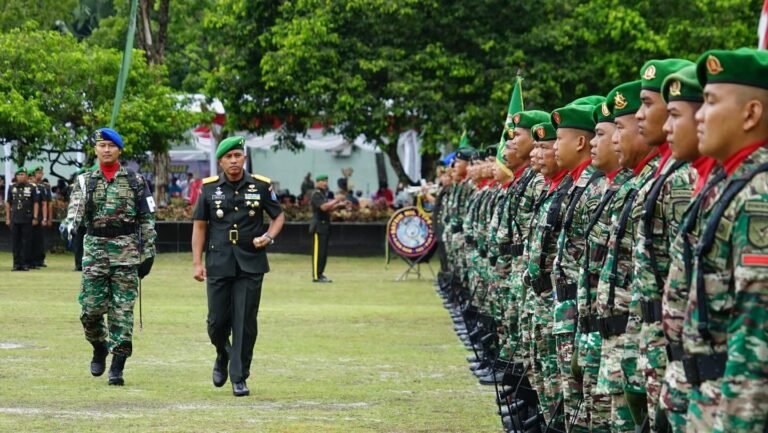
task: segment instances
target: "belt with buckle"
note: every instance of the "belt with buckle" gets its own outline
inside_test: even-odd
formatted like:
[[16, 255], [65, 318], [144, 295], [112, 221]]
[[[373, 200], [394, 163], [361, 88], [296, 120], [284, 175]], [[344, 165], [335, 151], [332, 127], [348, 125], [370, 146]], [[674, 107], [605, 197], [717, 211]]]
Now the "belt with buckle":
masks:
[[99, 228], [93, 227], [87, 227], [86, 233], [91, 236], [109, 238], [114, 238], [120, 236], [128, 235], [136, 233], [136, 224], [129, 224], [118, 227], [103, 227]]
[[237, 243], [239, 240], [239, 234], [238, 230], [234, 229], [230, 229], [232, 230], [229, 230], [229, 241], [233, 244], [237, 244]]

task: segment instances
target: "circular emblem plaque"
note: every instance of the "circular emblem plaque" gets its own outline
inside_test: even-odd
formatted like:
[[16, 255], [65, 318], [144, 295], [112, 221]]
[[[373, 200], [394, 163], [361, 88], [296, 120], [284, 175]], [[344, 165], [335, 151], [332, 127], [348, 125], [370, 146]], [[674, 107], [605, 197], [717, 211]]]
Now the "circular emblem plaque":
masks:
[[410, 258], [417, 258], [423, 256], [434, 248], [436, 243], [435, 235], [429, 217], [420, 213], [417, 207], [406, 207], [395, 212], [387, 223], [387, 240], [392, 249], [399, 255]]

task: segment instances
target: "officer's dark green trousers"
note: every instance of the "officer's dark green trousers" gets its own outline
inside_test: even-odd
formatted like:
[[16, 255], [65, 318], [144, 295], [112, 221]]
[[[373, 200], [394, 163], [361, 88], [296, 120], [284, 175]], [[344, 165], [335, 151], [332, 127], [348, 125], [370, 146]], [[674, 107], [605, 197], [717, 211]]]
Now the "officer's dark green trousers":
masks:
[[236, 277], [225, 277], [207, 276], [208, 315], [207, 322], [208, 333], [211, 343], [215, 346], [218, 353], [229, 352], [229, 375], [232, 382], [240, 382], [247, 379], [249, 375], [254, 347], [258, 332], [257, 317], [260, 301], [262, 285], [264, 274], [253, 274], [245, 273], [238, 268]]
[[313, 251], [312, 256], [313, 276], [313, 280], [317, 280], [320, 276], [324, 275], [324, 270], [326, 266], [327, 258], [327, 253], [329, 238], [329, 233], [313, 233]]

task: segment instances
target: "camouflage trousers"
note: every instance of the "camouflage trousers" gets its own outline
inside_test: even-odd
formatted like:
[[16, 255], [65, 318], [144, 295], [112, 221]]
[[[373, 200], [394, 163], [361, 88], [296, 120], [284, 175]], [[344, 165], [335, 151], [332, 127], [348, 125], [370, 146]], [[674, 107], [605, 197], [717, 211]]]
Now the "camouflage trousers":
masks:
[[[83, 270], [79, 300], [81, 307], [80, 319], [82, 323], [86, 339], [92, 343], [107, 342], [110, 350], [114, 354], [120, 354], [126, 356], [132, 356], [132, 338], [134, 319], [133, 309], [138, 290], [138, 276], [136, 266], [104, 266], [91, 257], [85, 256], [83, 262]], [[106, 313], [107, 319], [103, 318]]]
[[551, 293], [545, 292], [536, 296], [535, 312], [532, 321], [532, 347], [531, 351], [533, 355], [532, 361], [537, 367], [534, 373], [541, 390], [537, 389], [542, 407], [542, 411], [548, 423], [561, 396], [562, 381], [558, 369], [555, 337], [552, 333], [553, 320], [551, 301], [545, 299], [551, 300]]
[[707, 432], [715, 431], [716, 424], [715, 421], [718, 416], [720, 402], [722, 395], [722, 379], [704, 381], [698, 388], [693, 387], [689, 395], [689, 404], [686, 419], [686, 431], [690, 433]]
[[685, 376], [682, 361], [673, 361], [668, 363], [664, 376], [659, 400], [660, 408], [665, 410], [670, 425], [674, 433], [681, 433], [685, 432], [685, 418], [689, 402], [688, 397], [691, 387]]
[[621, 363], [627, 334], [618, 335], [602, 339], [601, 358], [599, 369], [597, 385], [595, 389], [595, 393], [610, 396], [611, 402], [611, 413], [610, 424], [612, 433], [634, 433], [634, 422], [624, 395], [625, 379]]
[[646, 392], [647, 396], [648, 416], [650, 423], [651, 430], [655, 431], [656, 412], [660, 406], [660, 398], [662, 383], [667, 365], [666, 344], [666, 338], [663, 331], [661, 322], [656, 323], [643, 323], [640, 332], [640, 357], [638, 361], [638, 365], [644, 374]]
[[582, 383], [582, 390], [584, 397], [584, 404], [583, 410], [590, 431], [594, 433], [610, 433], [611, 422], [611, 399], [609, 395], [596, 393], [601, 356], [602, 338], [598, 332], [577, 335], [578, 349], [578, 364], [581, 368], [583, 376]]
[[564, 407], [566, 418], [567, 431], [572, 432], [588, 432], [586, 414], [583, 400], [582, 383], [575, 377], [571, 367], [571, 363], [575, 348], [574, 343], [574, 333], [561, 333], [555, 335], [558, 372], [562, 380], [561, 387], [561, 391], [564, 401]]

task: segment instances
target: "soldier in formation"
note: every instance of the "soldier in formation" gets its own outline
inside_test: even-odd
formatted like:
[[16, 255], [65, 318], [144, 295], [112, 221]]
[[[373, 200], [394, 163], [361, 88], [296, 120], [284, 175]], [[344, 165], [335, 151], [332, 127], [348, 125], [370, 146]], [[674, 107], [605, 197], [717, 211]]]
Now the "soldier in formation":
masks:
[[768, 432], [768, 169], [768, 51], [740, 49], [707, 51], [694, 62], [682, 59], [652, 59], [639, 66], [636, 79], [615, 85], [606, 95], [584, 96], [551, 111], [527, 110], [509, 113], [500, 147], [481, 150], [462, 145], [448, 171], [453, 175], [440, 192], [443, 201], [436, 219], [444, 227], [441, 236], [449, 266], [438, 275], [439, 287], [460, 338], [472, 353], [467, 358], [480, 383], [495, 386], [497, 408], [506, 432]]

